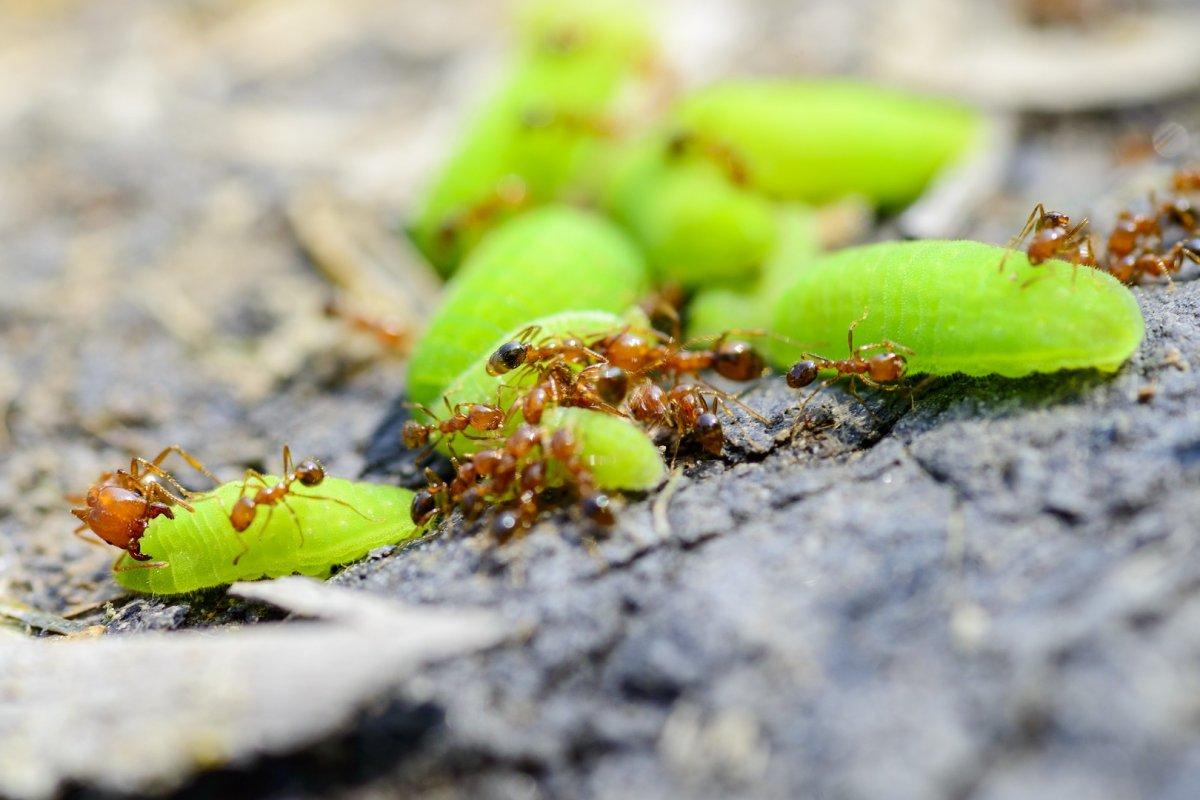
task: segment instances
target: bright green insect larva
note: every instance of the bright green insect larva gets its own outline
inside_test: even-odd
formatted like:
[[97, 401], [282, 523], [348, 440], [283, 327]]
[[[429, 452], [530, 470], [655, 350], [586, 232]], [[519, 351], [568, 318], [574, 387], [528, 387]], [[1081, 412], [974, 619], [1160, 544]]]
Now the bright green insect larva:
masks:
[[[890, 339], [915, 351], [908, 358], [909, 373], [1019, 376], [1065, 369], [1115, 370], [1133, 353], [1143, 336], [1144, 322], [1133, 295], [1109, 274], [1055, 260], [1032, 266], [1023, 253], [973, 241], [929, 241], [881, 243], [843, 250], [820, 259], [800, 271], [791, 286], [777, 298], [772, 316], [774, 332], [797, 341], [798, 347], [836, 358], [843, 358], [847, 328], [866, 312], [867, 316], [855, 330], [855, 345]], [[786, 364], [800, 356], [797, 348], [768, 345], [778, 363]]]
[[648, 291], [649, 279], [641, 255], [625, 235], [611, 223], [591, 213], [560, 206], [545, 207], [513, 219], [489, 235], [450, 283], [444, 302], [412, 355], [408, 371], [408, 394], [414, 402], [429, 405], [438, 402], [443, 389], [506, 332], [532, 318], [573, 309], [593, 309], [616, 312], [627, 309]]
[[583, 461], [591, 469], [597, 487], [608, 490], [646, 491], [660, 484], [667, 471], [661, 453], [642, 429], [626, 418], [602, 412], [579, 408], [553, 408], [544, 413], [541, 425], [550, 431], [565, 427], [570, 428], [575, 435]]
[[674, 282], [686, 287], [709, 286], [715, 283], [731, 284], [754, 278], [776, 243], [775, 204], [761, 196], [731, 183], [718, 165], [702, 161], [686, 162], [664, 158], [661, 139], [655, 137], [652, 144], [641, 143], [616, 170], [607, 190], [605, 203], [614, 217], [626, 227], [646, 252], [647, 259], [660, 282]]
[[[551, 431], [568, 424], [575, 434], [586, 463], [595, 470], [597, 485], [606, 489], [647, 490], [659, 482], [665, 469], [661, 453], [643, 430], [628, 419], [597, 411], [575, 408], [550, 408], [545, 411], [540, 424]], [[519, 337], [529, 326], [537, 326], [536, 341], [569, 335], [587, 337], [628, 329], [636, 332], [650, 333], [644, 314], [634, 308], [624, 316], [595, 311], [567, 312], [533, 320], [509, 331], [492, 341], [476, 361], [448, 386], [445, 395], [451, 406], [463, 403], [495, 403], [498, 397], [506, 406], [538, 379], [533, 371], [518, 369], [496, 377], [487, 373], [487, 361], [496, 348]], [[438, 443], [440, 450], [462, 454], [497, 446], [498, 439], [477, 439], [456, 436]], [[523, 420], [518, 408], [500, 435], [515, 429]]]
[[452, 272], [488, 229], [522, 208], [556, 200], [575, 175], [607, 144], [591, 125], [608, 117], [614, 99], [642, 68], [653, 50], [646, 20], [630, 3], [609, 2], [538, 3], [523, 14], [522, 47], [507, 82], [468, 126], [458, 146], [428, 190], [409, 228], [415, 243], [444, 275]]
[[[176, 594], [243, 580], [294, 574], [327, 575], [333, 566], [357, 560], [376, 547], [397, 543], [418, 535], [409, 516], [412, 491], [398, 487], [328, 478], [312, 489], [295, 485], [286, 498], [296, 518], [284, 507], [260, 508], [252, 525], [238, 537], [227, 514], [241, 491], [242, 481], [229, 482], [193, 502], [195, 512], [176, 509], [174, 520], [159, 516], [151, 522], [140, 544], [153, 561], [140, 563], [123, 556], [114, 572], [117, 582], [130, 590], [158, 594]], [[352, 505], [352, 509], [335, 502], [313, 498], [305, 499], [306, 494], [337, 499]], [[273, 485], [279, 478], [265, 475], [266, 481]], [[303, 544], [296, 520], [303, 528]], [[154, 562], [167, 564], [163, 567], [150, 567]]]
[[[443, 417], [447, 403], [450, 407], [472, 403], [500, 403], [506, 408], [525, 390], [536, 382], [537, 376], [533, 371], [521, 368], [498, 376], [487, 373], [487, 364], [492, 353], [503, 344], [517, 339], [530, 328], [536, 328], [535, 341], [565, 336], [592, 337], [628, 328], [637, 332], [649, 333], [649, 325], [640, 309], [632, 308], [623, 315], [600, 311], [568, 311], [522, 322], [494, 337], [484, 347], [478, 348], [478, 354], [471, 364], [447, 385], [444, 394], [445, 402], [440, 400], [431, 410]], [[469, 453], [489, 446], [488, 442], [457, 436], [439, 442], [439, 448], [444, 452]], [[519, 410], [509, 418], [506, 432], [514, 429], [522, 420]]]
[[808, 207], [791, 204], [776, 209], [779, 233], [775, 247], [763, 264], [761, 277], [739, 289], [719, 286], [698, 289], [687, 309], [687, 329], [689, 338], [714, 337], [733, 329], [765, 329], [769, 327], [773, 305], [780, 292], [790, 284], [799, 270], [812, 263], [820, 251], [816, 214]]
[[673, 118], [680, 131], [714, 147], [727, 148], [744, 165], [750, 187], [769, 196], [790, 201], [825, 202], [853, 194], [863, 195], [881, 206], [893, 207], [911, 202], [940, 169], [964, 152], [981, 125], [976, 114], [960, 106], [848, 81], [730, 81], [699, 92], [683, 100]]

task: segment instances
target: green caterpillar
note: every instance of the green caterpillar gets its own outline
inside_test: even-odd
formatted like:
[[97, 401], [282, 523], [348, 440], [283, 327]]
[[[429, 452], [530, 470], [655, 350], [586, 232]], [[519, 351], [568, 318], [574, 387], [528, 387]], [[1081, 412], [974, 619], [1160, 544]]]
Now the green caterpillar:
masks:
[[850, 81], [740, 81], [718, 84], [682, 100], [672, 119], [680, 136], [695, 143], [692, 149], [698, 152], [718, 150], [744, 174], [746, 183], [757, 192], [780, 200], [822, 203], [850, 195], [860, 195], [887, 209], [903, 205], [915, 199], [937, 172], [964, 152], [981, 126], [976, 114], [961, 106]]
[[[142, 564], [123, 556], [114, 568], [115, 579], [127, 589], [154, 594], [175, 594], [245, 580], [294, 574], [326, 576], [333, 566], [357, 560], [374, 548], [411, 539], [419, 533], [408, 516], [413, 492], [397, 487], [328, 478], [312, 489], [296, 485], [285, 499], [296, 516], [283, 507], [260, 508], [251, 526], [239, 536], [227, 516], [242, 488], [242, 481], [229, 482], [193, 501], [194, 513], [177, 508], [174, 520], [159, 516], [151, 522], [141, 541], [142, 551], [153, 559]], [[343, 501], [353, 508], [323, 499], [305, 498], [307, 494]], [[268, 484], [276, 484], [278, 477], [264, 476]]]
[[411, 358], [408, 371], [408, 394], [414, 402], [429, 405], [439, 402], [443, 389], [493, 344], [496, 338], [533, 317], [574, 309], [593, 309], [616, 312], [625, 310], [648, 292], [649, 282], [646, 267], [636, 248], [618, 228], [594, 214], [560, 206], [549, 206], [518, 217], [499, 228], [486, 239], [450, 283], [446, 298]]
[[1143, 337], [1144, 321], [1132, 293], [1112, 277], [1099, 271], [1054, 260], [1031, 266], [1025, 254], [975, 241], [927, 241], [882, 243], [847, 249], [814, 261], [799, 272], [790, 287], [778, 296], [771, 313], [772, 331], [796, 341], [798, 346], [767, 345], [778, 365], [797, 360], [804, 349], [839, 358], [849, 324], [867, 314], [854, 333], [860, 345], [888, 338], [915, 351], [907, 358], [909, 373], [1021, 376], [1036, 372], [1089, 368], [1114, 372], [1134, 351]]
[[[540, 423], [549, 430], [569, 424], [580, 443], [586, 463], [596, 471], [597, 486], [608, 489], [645, 490], [658, 484], [665, 470], [662, 455], [643, 430], [626, 418], [580, 408], [550, 408], [544, 414]], [[487, 361], [496, 348], [535, 328], [534, 341], [568, 335], [589, 337], [627, 328], [648, 333], [648, 324], [640, 311], [634, 309], [623, 316], [595, 311], [566, 312], [537, 319], [506, 332], [480, 350], [480, 356], [447, 387], [444, 396], [449, 405], [501, 402], [506, 407], [537, 380], [536, 373], [521, 368], [496, 377], [487, 373]], [[494, 438], [470, 438], [458, 435], [440, 441], [438, 446], [443, 452], [468, 453], [495, 446], [501, 436], [514, 430], [522, 421], [519, 407]]]
[[735, 284], [755, 276], [776, 244], [777, 234], [774, 202], [730, 182], [716, 164], [699, 161], [688, 163], [669, 161], [663, 158], [661, 137], [653, 137], [628, 150], [612, 168], [605, 194], [605, 206], [641, 245], [657, 280], [691, 288], [719, 284]]
[[594, 129], [610, 116], [611, 106], [619, 93], [651, 59], [653, 47], [646, 20], [632, 3], [608, 2], [542, 2], [528, 8], [521, 16], [521, 48], [508, 81], [476, 116], [416, 211], [408, 230], [414, 242], [443, 274], [452, 273], [488, 229], [520, 209], [556, 200], [573, 178], [605, 145], [605, 134]]

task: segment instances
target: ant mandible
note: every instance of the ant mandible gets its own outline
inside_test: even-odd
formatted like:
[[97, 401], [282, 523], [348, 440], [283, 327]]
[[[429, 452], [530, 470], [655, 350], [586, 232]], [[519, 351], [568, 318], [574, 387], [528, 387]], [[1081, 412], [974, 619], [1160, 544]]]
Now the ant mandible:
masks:
[[[169, 454], [176, 453], [191, 467], [216, 483], [221, 483], [200, 461], [177, 444], [163, 449], [153, 461], [138, 457], [131, 458], [129, 469], [103, 473], [83, 498], [69, 498], [84, 503], [85, 507], [70, 510], [83, 524], [72, 532], [81, 538], [84, 531], [89, 530], [103, 542], [122, 549], [135, 561], [149, 561], [151, 557], [140, 550], [140, 542], [151, 520], [161, 516], [174, 519], [172, 507], [177, 505], [189, 512], [194, 510], [185, 498], [193, 496], [173, 476], [160, 466]], [[168, 482], [178, 494], [173, 493], [160, 483], [160, 479]]]

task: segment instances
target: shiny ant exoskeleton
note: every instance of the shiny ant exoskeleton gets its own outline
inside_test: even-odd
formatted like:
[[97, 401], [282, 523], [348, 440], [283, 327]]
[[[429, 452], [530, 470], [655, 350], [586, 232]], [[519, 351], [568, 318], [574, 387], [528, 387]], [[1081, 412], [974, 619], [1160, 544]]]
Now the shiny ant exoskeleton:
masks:
[[[270, 525], [270, 520], [277, 505], [282, 505], [292, 517], [296, 525], [301, 546], [304, 541], [304, 532], [298, 516], [287, 501], [288, 496], [331, 502], [345, 507], [366, 519], [371, 519], [346, 501], [333, 497], [296, 492], [293, 487], [296, 483], [309, 488], [320, 485], [326, 478], [324, 467], [315, 459], [305, 459], [294, 465], [289, 447], [285, 445], [282, 453], [283, 473], [276, 483], [270, 484], [264, 475], [251, 468], [246, 469], [238, 496], [228, 514], [231, 526], [238, 534], [243, 550], [233, 559], [235, 565], [250, 548], [240, 535], [251, 527], [256, 519], [258, 508], [269, 507], [267, 520], [264, 524], [264, 529]], [[253, 495], [246, 494], [252, 480], [262, 485]]]
[[[220, 482], [200, 461], [177, 444], [166, 448], [153, 460], [136, 457], [131, 459], [129, 469], [103, 473], [83, 498], [77, 498], [86, 506], [70, 511], [83, 523], [74, 532], [77, 536], [90, 529], [101, 541], [124, 550], [135, 561], [149, 561], [151, 556], [141, 553], [140, 542], [151, 520], [161, 516], [174, 519], [173, 505], [190, 512], [195, 509], [186, 501], [192, 495], [169, 473], [160, 466], [170, 453], [178, 454], [187, 464], [215, 483]], [[177, 493], [167, 490], [159, 480], [166, 480]]]

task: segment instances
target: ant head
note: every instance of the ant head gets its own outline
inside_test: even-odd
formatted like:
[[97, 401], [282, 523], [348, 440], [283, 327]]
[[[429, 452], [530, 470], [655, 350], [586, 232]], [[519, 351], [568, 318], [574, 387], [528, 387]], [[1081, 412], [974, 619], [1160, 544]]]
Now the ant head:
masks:
[[414, 494], [410, 507], [410, 515], [413, 523], [417, 525], [423, 525], [432, 518], [438, 509], [437, 501], [433, 494], [427, 489], [421, 489]]
[[492, 520], [490, 526], [490, 532], [499, 542], [504, 542], [511, 538], [521, 526], [521, 521], [517, 514], [511, 510], [503, 510], [495, 515]]
[[805, 360], [796, 363], [789, 369], [786, 375], [786, 383], [791, 388], [801, 388], [809, 385], [817, 378], [819, 371], [816, 363], [811, 360]]
[[599, 525], [608, 526], [614, 524], [615, 520], [611, 498], [607, 495], [602, 493], [592, 493], [581, 499], [580, 510], [585, 517]]
[[510, 341], [500, 346], [489, 358], [486, 368], [488, 374], [494, 376], [502, 375], [524, 364], [529, 352], [529, 345], [518, 341]]
[[1068, 227], [1070, 224], [1070, 217], [1065, 213], [1054, 211], [1047, 211], [1042, 216], [1040, 221], [1043, 227]]
[[550, 452], [553, 457], [560, 461], [565, 462], [569, 460], [574, 456], [576, 448], [576, 440], [572, 431], [566, 427], [555, 430], [551, 437], [549, 445]]
[[479, 490], [473, 487], [466, 490], [461, 494], [459, 502], [459, 507], [464, 517], [469, 520], [477, 518], [483, 510], [485, 505], [485, 501]]
[[742, 342], [723, 342], [715, 349], [713, 366], [716, 372], [725, 378], [736, 381], [749, 381], [760, 376], [765, 366], [763, 359], [750, 345]]
[[294, 474], [301, 484], [305, 486], [315, 486], [321, 483], [325, 477], [325, 473], [324, 469], [320, 463], [311, 459], [306, 459], [298, 464]]
[[601, 370], [595, 382], [595, 388], [601, 400], [610, 405], [616, 405], [624, 399], [629, 389], [629, 377], [627, 372], [620, 367], [610, 365]]

